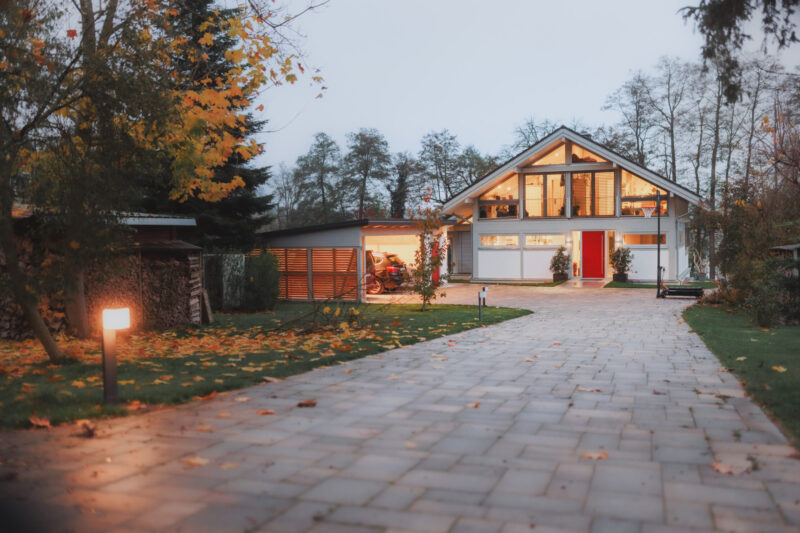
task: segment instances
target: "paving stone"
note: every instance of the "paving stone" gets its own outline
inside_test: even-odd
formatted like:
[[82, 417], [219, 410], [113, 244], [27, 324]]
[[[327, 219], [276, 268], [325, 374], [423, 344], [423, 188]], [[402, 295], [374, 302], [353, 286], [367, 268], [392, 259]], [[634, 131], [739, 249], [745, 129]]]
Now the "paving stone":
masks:
[[385, 488], [386, 484], [382, 482], [334, 477], [325, 480], [316, 485], [310, 490], [301, 495], [303, 499], [317, 501], [350, 505], [362, 505], [366, 503]]

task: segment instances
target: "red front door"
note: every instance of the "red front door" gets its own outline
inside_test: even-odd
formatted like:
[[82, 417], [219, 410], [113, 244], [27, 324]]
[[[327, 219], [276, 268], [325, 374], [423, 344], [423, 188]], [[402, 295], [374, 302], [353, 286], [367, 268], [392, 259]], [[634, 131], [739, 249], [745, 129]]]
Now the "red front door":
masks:
[[582, 254], [583, 268], [582, 273], [584, 278], [605, 278], [604, 244], [605, 236], [605, 231], [584, 231], [582, 234]]

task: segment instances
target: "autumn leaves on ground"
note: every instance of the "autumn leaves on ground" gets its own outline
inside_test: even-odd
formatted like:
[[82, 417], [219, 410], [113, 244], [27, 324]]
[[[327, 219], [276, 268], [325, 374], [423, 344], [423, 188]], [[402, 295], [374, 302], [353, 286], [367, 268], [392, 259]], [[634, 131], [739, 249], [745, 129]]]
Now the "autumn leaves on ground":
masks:
[[398, 347], [521, 316], [529, 311], [503, 308], [486, 308], [480, 323], [475, 306], [435, 305], [430, 312], [420, 313], [418, 305], [359, 305], [281, 304], [274, 312], [218, 316], [216, 324], [200, 328], [189, 328], [159, 333], [132, 334], [118, 338], [120, 403], [117, 407], [102, 404], [102, 372], [99, 339], [81, 340], [62, 338], [59, 343], [75, 361], [65, 365], [50, 365], [45, 354], [36, 340], [22, 342], [0, 341], [0, 427], [15, 427], [62, 422], [85, 418], [126, 414], [164, 404], [172, 404], [212, 397], [216, 393], [239, 388], [362, 357]]

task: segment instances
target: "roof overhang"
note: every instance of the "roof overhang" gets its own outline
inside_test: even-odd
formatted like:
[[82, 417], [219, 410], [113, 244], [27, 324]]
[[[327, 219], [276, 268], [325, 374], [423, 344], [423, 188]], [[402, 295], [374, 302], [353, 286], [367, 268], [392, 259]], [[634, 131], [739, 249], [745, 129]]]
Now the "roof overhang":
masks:
[[[653, 184], [696, 205], [700, 203], [702, 199], [698, 194], [618, 154], [565, 126], [561, 126], [551, 134], [501, 165], [470, 186], [455, 195], [443, 204], [443, 212], [448, 214], [454, 212], [466, 204], [471, 205], [476, 197], [490, 189], [497, 179], [520, 170], [533, 158], [548, 151], [563, 141], [569, 140], [587, 149], [608, 160], [612, 165], [621, 167], [648, 180]], [[585, 164], [574, 164], [571, 169], [579, 172]]]

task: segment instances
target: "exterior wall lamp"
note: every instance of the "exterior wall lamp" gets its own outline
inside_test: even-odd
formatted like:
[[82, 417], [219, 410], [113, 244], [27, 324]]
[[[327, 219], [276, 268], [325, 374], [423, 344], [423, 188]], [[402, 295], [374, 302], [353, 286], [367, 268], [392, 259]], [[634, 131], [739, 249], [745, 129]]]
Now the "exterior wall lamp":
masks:
[[103, 353], [103, 369], [104, 403], [109, 404], [114, 404], [118, 402], [117, 366], [116, 355], [116, 330], [125, 329], [130, 328], [130, 312], [129, 308], [120, 308], [116, 309], [104, 309], [102, 313], [103, 333], [102, 349]]

